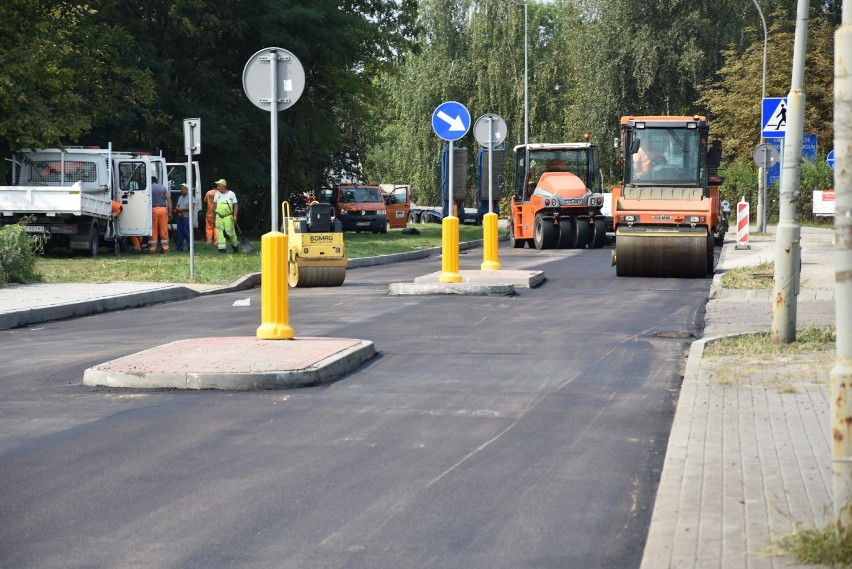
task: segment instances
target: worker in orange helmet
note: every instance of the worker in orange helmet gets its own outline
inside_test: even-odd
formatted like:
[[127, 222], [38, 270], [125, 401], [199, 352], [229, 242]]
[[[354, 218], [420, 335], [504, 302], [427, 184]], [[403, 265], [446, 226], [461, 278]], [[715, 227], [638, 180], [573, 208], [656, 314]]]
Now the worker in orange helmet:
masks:
[[215, 210], [214, 201], [215, 197], [218, 193], [218, 186], [215, 182], [212, 189], [208, 190], [204, 197], [205, 206], [206, 210], [205, 217], [206, 243], [209, 245], [217, 245], [217, 237], [215, 223]]

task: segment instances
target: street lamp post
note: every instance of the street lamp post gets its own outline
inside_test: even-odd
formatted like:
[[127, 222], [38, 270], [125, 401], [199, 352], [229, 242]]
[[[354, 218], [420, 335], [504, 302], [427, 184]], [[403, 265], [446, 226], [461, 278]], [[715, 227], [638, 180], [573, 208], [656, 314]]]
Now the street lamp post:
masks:
[[[758, 231], [762, 233], [766, 233], [766, 179], [767, 173], [764, 168], [759, 168], [759, 179], [758, 204], [757, 211], [759, 216], [758, 223]], [[763, 28], [764, 36], [763, 58], [762, 65], [762, 92], [761, 100], [765, 99], [766, 79], [767, 57], [768, 34], [765, 19], [763, 13], [757, 0], [752, 0], [759, 14]], [[765, 143], [765, 139], [761, 137], [761, 144]]]

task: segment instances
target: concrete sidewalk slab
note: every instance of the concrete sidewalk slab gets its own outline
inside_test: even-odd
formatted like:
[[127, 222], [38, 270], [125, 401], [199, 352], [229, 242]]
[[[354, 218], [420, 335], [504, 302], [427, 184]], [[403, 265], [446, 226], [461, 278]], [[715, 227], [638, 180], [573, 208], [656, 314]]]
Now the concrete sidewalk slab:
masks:
[[216, 337], [177, 341], [100, 364], [85, 371], [83, 385], [134, 388], [260, 390], [302, 387], [327, 383], [355, 369], [375, 355], [376, 351], [372, 342], [358, 339], [305, 337], [288, 340], [259, 340], [253, 337]]
[[389, 285], [388, 294], [392, 296], [451, 295], [474, 296], [511, 296], [515, 294], [515, 287], [511, 284], [506, 283], [492, 284], [450, 283], [435, 283], [393, 283]]
[[20, 327], [52, 320], [77, 317], [114, 310], [144, 306], [156, 303], [188, 299], [198, 296], [200, 293], [184, 285], [157, 283], [123, 282], [103, 282], [99, 283], [40, 283], [25, 285], [7, 285], [0, 288], [0, 330]]
[[[545, 275], [543, 271], [512, 270], [506, 270], [460, 270], [461, 282], [466, 284], [493, 285], [506, 283], [518, 288], [535, 288], [545, 281]], [[416, 284], [431, 284], [438, 283], [442, 271], [437, 271], [414, 279]]]

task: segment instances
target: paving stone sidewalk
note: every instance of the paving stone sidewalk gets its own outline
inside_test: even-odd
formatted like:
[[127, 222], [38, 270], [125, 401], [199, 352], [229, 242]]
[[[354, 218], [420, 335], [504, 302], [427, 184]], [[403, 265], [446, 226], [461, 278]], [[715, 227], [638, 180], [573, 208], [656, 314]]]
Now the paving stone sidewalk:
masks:
[[[834, 364], [834, 354], [812, 353], [761, 364], [748, 357], [704, 357], [704, 345], [715, 337], [770, 330], [771, 320], [770, 291], [729, 291], [718, 288], [721, 273], [732, 268], [756, 265], [774, 259], [774, 235], [752, 237], [750, 250], [735, 250], [733, 240], [724, 245], [706, 312], [704, 337], [691, 347], [641, 568], [646, 569], [671, 568], [747, 568], [751, 569], [800, 567], [788, 557], [768, 555], [768, 544], [799, 524], [812, 528], [823, 527], [831, 518], [828, 372]], [[802, 290], [797, 301], [797, 327], [834, 325], [835, 321], [833, 288], [833, 231], [802, 228]]]

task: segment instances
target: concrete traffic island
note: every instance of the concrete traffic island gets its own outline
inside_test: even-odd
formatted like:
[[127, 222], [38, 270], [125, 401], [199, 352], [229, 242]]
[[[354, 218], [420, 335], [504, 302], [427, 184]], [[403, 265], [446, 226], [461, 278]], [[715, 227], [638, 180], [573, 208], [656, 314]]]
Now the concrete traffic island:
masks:
[[438, 271], [416, 278], [414, 283], [392, 283], [389, 287], [388, 295], [428, 295], [445, 294], [483, 296], [510, 296], [515, 294], [515, 288], [533, 288], [539, 286], [545, 279], [544, 271], [504, 270], [460, 270], [461, 283], [439, 283], [439, 278], [442, 273]]
[[377, 354], [372, 341], [343, 338], [298, 337], [291, 340], [259, 340], [254, 337], [221, 337], [181, 340], [106, 362], [85, 370], [83, 384], [89, 386], [139, 388], [249, 390], [264, 390], [312, 386], [330, 382], [355, 369]]

